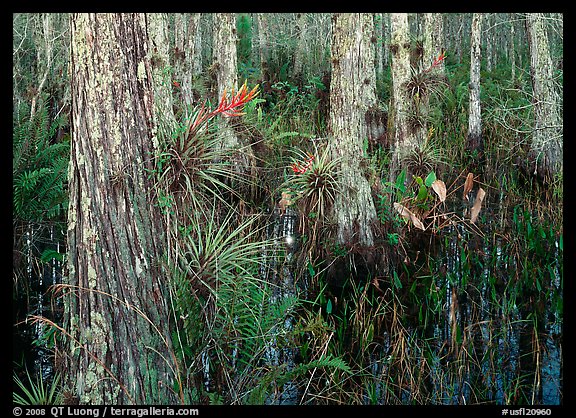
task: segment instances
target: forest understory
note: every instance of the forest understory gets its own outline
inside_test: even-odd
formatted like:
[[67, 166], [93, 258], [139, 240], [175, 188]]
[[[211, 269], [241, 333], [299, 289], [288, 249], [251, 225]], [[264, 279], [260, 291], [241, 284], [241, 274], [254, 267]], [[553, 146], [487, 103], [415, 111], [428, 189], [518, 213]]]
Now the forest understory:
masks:
[[563, 15], [559, 13], [362, 13], [34, 14], [13, 14], [13, 403], [19, 405], [529, 405], [543, 408], [563, 405]]

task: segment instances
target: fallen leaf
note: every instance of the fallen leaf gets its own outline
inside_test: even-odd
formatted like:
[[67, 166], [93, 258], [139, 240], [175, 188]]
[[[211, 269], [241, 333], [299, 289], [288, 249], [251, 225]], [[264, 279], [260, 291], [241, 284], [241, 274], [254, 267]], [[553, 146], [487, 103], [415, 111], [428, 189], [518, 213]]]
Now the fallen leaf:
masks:
[[485, 192], [482, 188], [479, 188], [476, 198], [475, 202], [471, 210], [471, 217], [470, 221], [471, 223], [475, 223], [477, 219], [479, 213], [481, 209], [482, 202], [484, 198], [486, 193]]
[[468, 173], [464, 186], [463, 198], [466, 200], [470, 200], [468, 198], [468, 193], [472, 190], [473, 186], [473, 177], [474, 177], [473, 173]]
[[397, 202], [394, 202], [393, 206], [401, 216], [408, 220], [412, 222], [414, 226], [424, 231], [425, 229], [424, 225], [423, 224], [418, 217], [414, 214], [407, 208], [401, 204]]
[[446, 187], [445, 183], [441, 180], [437, 179], [431, 185], [432, 188], [436, 193], [440, 199], [441, 202], [444, 202], [446, 198]]

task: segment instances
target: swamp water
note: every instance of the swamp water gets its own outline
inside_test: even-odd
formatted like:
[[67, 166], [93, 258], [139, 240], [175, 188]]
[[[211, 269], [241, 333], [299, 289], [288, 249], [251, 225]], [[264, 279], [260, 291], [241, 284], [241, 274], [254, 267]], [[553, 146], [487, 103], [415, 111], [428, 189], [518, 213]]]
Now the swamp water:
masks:
[[[480, 404], [559, 405], [563, 403], [562, 303], [563, 297], [562, 242], [549, 227], [542, 226], [536, 217], [519, 206], [505, 208], [501, 200], [486, 203], [484, 219], [496, 219], [500, 221], [479, 222], [481, 232], [468, 230], [459, 224], [448, 227], [434, 237], [427, 236], [427, 244], [407, 250], [413, 263], [398, 269], [401, 284], [391, 285], [387, 297], [395, 298], [403, 309], [397, 316], [404, 318], [381, 328], [374, 337], [365, 367], [370, 377], [364, 380], [363, 404]], [[14, 323], [21, 322], [14, 330], [14, 360], [18, 365], [24, 363], [32, 376], [40, 372], [45, 379], [51, 379], [53, 372], [49, 342], [41, 322], [22, 322], [28, 314], [43, 316], [60, 324], [61, 307], [53, 306], [46, 292], [49, 286], [61, 282], [62, 264], [54, 258], [37, 270], [31, 264], [33, 250], [41, 252], [48, 248], [58, 252], [63, 251], [53, 228], [40, 239], [31, 227], [28, 233], [28, 277], [31, 288], [28, 297], [17, 304]], [[272, 303], [285, 298], [306, 295], [307, 279], [295, 280], [294, 273], [295, 254], [298, 250], [298, 213], [290, 207], [285, 213], [273, 215], [267, 237], [275, 239], [275, 246], [260, 269], [262, 277], [276, 285]], [[288, 381], [275, 395], [268, 398], [267, 404], [288, 404], [315, 403], [302, 397], [302, 385]], [[294, 367], [298, 347], [279, 347], [271, 340], [266, 355], [270, 366], [284, 365], [288, 370]], [[283, 327], [290, 331], [294, 326], [294, 318], [287, 318]], [[342, 291], [341, 298], [352, 297], [352, 292]]]
[[[51, 297], [51, 286], [61, 283], [62, 277], [62, 261], [60, 257], [64, 250], [64, 232], [54, 226], [46, 227], [29, 225], [25, 234], [25, 272], [28, 288], [19, 292], [13, 304], [13, 363], [23, 375], [18, 377], [27, 384], [26, 370], [33, 380], [40, 374], [45, 384], [54, 377], [53, 356], [52, 350], [54, 334], [44, 322], [30, 319], [29, 315], [41, 318], [45, 318], [58, 324], [62, 323], [63, 306], [61, 301]], [[36, 261], [43, 258], [43, 262]]]
[[[487, 200], [478, 227], [456, 222], [435, 234], [428, 234], [407, 252], [409, 266], [398, 266], [398, 280], [392, 282], [386, 297], [397, 300], [402, 312], [387, 312], [398, 318], [373, 337], [367, 365], [371, 378], [365, 379], [363, 400], [364, 404], [426, 404], [449, 405], [484, 404], [507, 405], [561, 405], [563, 401], [562, 320], [563, 292], [563, 247], [561, 234], [519, 205], [513, 207], [505, 203], [502, 194]], [[289, 242], [296, 232], [295, 213], [280, 217], [274, 225], [274, 237]], [[291, 383], [272, 404], [314, 403], [303, 398], [301, 390]], [[279, 288], [293, 295], [295, 288], [291, 271], [285, 270], [283, 274], [266, 279], [281, 283]], [[275, 364], [285, 363], [292, 367], [294, 362], [288, 352], [272, 352]], [[339, 299], [358, 297], [360, 291], [340, 290]], [[340, 321], [344, 318], [335, 311], [333, 315]], [[288, 252], [287, 261], [295, 255]]]

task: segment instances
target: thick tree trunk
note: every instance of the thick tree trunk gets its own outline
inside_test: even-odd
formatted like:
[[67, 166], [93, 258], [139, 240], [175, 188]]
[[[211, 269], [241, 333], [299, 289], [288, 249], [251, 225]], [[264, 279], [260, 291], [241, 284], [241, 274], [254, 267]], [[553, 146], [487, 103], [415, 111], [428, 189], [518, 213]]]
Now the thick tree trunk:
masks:
[[472, 150], [482, 150], [483, 146], [482, 135], [481, 110], [480, 93], [480, 79], [481, 57], [481, 41], [482, 13], [475, 13], [473, 16], [471, 32], [471, 64], [470, 73], [469, 96], [469, 122], [467, 142], [467, 149]]
[[526, 25], [529, 43], [531, 64], [531, 74], [533, 90], [533, 99], [535, 123], [531, 144], [531, 162], [534, 166], [534, 173], [543, 179], [551, 182], [555, 173], [563, 170], [563, 128], [562, 111], [560, 103], [560, 99], [554, 79], [554, 71], [543, 14], [539, 13], [529, 13], [526, 17]]
[[169, 311], [166, 301], [167, 290], [159, 268], [164, 242], [164, 232], [152, 197], [153, 183], [148, 171], [154, 168], [152, 72], [147, 56], [149, 45], [144, 15], [112, 14], [72, 14], [71, 19], [72, 121], [73, 125], [69, 180], [70, 198], [68, 220], [68, 264], [65, 326], [71, 337], [65, 375], [68, 389], [83, 404], [144, 404], [173, 403], [178, 400], [174, 390], [176, 368], [170, 340]]
[[334, 14], [332, 21], [332, 74], [330, 90], [330, 120], [329, 125], [331, 154], [335, 158], [341, 158], [341, 173], [339, 179], [341, 190], [336, 199], [334, 208], [338, 229], [338, 242], [345, 244], [359, 243], [365, 246], [371, 246], [374, 242], [372, 222], [377, 219], [375, 207], [371, 195], [370, 185], [364, 176], [362, 167], [360, 163], [364, 155], [363, 142], [367, 134], [366, 123], [366, 113], [376, 104], [375, 85], [374, 44], [372, 40], [374, 27], [372, 14]]

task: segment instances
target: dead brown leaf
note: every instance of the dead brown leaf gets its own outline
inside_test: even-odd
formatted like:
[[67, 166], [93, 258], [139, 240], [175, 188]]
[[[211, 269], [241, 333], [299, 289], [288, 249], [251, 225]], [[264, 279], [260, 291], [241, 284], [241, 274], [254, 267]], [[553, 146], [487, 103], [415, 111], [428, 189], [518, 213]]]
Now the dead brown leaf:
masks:
[[401, 216], [410, 221], [411, 221], [414, 226], [424, 231], [425, 229], [424, 225], [423, 224], [418, 217], [407, 208], [401, 204], [397, 202], [394, 202], [393, 206]]
[[475, 223], [477, 219], [479, 213], [481, 209], [482, 202], [484, 198], [486, 193], [485, 192], [482, 188], [479, 188], [474, 204], [471, 210], [471, 217], [470, 221], [471, 223]]
[[441, 202], [444, 202], [446, 198], [446, 187], [445, 183], [441, 180], [437, 179], [431, 185], [432, 188], [436, 193], [440, 199]]
[[473, 177], [474, 177], [473, 173], [468, 173], [464, 186], [463, 199], [468, 200], [468, 193], [472, 190], [473, 186]]

